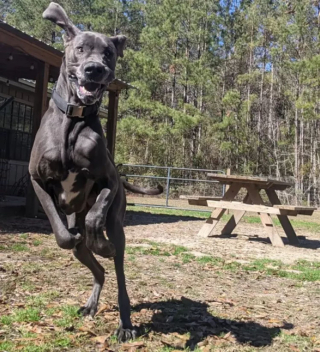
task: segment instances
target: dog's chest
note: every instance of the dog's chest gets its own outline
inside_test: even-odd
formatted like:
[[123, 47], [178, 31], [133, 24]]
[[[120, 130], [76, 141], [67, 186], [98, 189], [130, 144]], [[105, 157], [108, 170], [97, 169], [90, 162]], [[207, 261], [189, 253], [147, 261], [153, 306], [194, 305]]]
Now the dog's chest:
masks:
[[[80, 175], [76, 172], [73, 172], [69, 171], [68, 174], [67, 178], [62, 181], [61, 182], [62, 192], [60, 196], [61, 196], [61, 200], [66, 204], [70, 204], [72, 200], [78, 196], [80, 192], [79, 189], [79, 181], [77, 181], [78, 175]], [[81, 185], [84, 186], [86, 185]]]

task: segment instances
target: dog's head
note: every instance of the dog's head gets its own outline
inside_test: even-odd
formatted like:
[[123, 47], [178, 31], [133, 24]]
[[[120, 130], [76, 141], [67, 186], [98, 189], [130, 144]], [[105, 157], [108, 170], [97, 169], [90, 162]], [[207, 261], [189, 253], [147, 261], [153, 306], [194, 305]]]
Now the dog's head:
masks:
[[65, 53], [66, 69], [71, 88], [81, 101], [86, 105], [93, 104], [101, 98], [102, 94], [108, 85], [115, 77], [115, 69], [117, 57], [123, 57], [123, 52], [126, 40], [126, 37], [122, 35], [112, 37], [108, 37], [102, 34], [93, 32], [83, 32], [76, 27], [71, 21], [62, 7], [58, 3], [51, 2], [47, 9], [43, 12], [43, 18], [50, 20], [64, 29], [65, 33], [64, 37]]

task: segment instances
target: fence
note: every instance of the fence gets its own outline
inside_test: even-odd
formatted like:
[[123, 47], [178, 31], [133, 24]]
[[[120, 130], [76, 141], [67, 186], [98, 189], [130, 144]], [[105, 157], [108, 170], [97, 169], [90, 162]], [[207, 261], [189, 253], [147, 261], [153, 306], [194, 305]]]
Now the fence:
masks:
[[184, 210], [191, 210], [204, 211], [202, 207], [197, 208], [189, 206], [186, 201], [178, 199], [182, 195], [223, 196], [226, 187], [220, 185], [217, 181], [208, 180], [206, 174], [213, 173], [226, 174], [221, 170], [198, 169], [154, 166], [148, 165], [142, 165], [122, 164], [118, 166], [120, 174], [125, 175], [128, 180], [132, 183], [137, 183], [145, 187], [155, 187], [160, 183], [164, 188], [163, 194], [159, 196], [140, 196], [128, 194], [128, 205], [169, 208]]
[[2, 197], [6, 195], [25, 197], [29, 178], [28, 167], [28, 162], [18, 161], [12, 160], [0, 159], [0, 194]]

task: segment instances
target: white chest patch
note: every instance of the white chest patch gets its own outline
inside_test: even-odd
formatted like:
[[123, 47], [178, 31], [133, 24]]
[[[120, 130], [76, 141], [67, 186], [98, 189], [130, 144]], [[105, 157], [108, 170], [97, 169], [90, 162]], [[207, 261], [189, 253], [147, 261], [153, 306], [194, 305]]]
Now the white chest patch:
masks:
[[67, 178], [63, 181], [61, 181], [61, 185], [63, 189], [63, 191], [61, 195], [61, 199], [67, 204], [69, 204], [73, 198], [74, 199], [80, 192], [73, 192], [72, 189], [75, 182], [75, 180], [78, 174], [77, 173], [69, 172]]

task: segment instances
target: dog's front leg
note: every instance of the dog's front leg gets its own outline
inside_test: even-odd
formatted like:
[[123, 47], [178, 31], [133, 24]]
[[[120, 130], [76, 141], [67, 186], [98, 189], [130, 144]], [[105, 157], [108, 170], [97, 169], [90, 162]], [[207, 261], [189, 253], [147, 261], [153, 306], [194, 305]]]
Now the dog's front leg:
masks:
[[54, 203], [52, 199], [49, 194], [45, 191], [39, 181], [31, 177], [31, 181], [33, 185], [36, 194], [49, 220], [57, 242], [58, 246], [64, 249], [73, 249], [78, 243], [82, 241], [82, 235], [76, 231], [71, 232], [67, 230], [62, 221], [58, 213]]
[[111, 190], [107, 188], [103, 188], [98, 196], [96, 201], [88, 213], [85, 220], [86, 228], [86, 243], [87, 247], [95, 253], [103, 257], [107, 258], [114, 257], [116, 252], [113, 244], [104, 236], [103, 229], [105, 222], [108, 210], [112, 201], [117, 190], [116, 184]]

